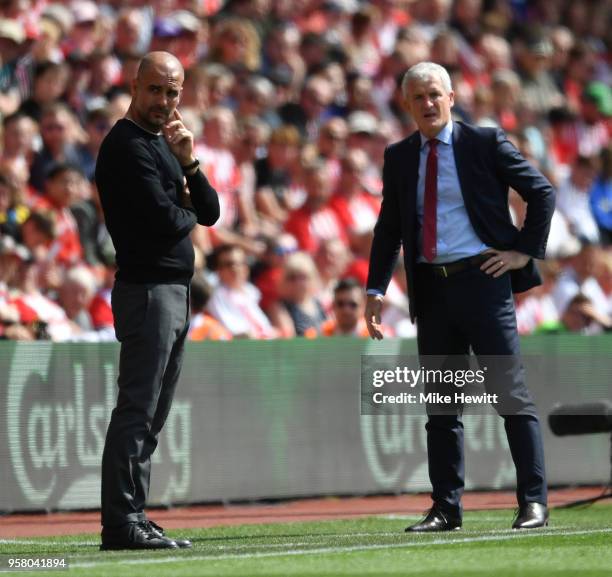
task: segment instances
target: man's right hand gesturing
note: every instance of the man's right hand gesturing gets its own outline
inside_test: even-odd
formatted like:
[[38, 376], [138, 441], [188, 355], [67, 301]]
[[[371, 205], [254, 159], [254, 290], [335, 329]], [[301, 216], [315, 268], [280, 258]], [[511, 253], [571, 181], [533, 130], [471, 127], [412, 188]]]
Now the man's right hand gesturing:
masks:
[[369, 294], [367, 297], [365, 312], [365, 318], [369, 334], [372, 339], [381, 340], [384, 338], [381, 325], [381, 313], [384, 297], [381, 295], [373, 295]]

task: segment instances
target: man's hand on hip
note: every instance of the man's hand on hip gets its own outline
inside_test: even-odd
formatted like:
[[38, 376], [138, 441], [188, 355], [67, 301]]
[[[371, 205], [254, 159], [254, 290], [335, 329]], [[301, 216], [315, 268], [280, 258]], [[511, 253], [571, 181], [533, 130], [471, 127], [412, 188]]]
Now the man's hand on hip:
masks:
[[490, 249], [483, 253], [490, 257], [481, 265], [480, 269], [487, 274], [491, 275], [496, 278], [511, 270], [516, 270], [522, 268], [527, 265], [531, 257], [525, 254], [512, 250], [506, 251], [502, 251], [494, 249]]
[[381, 313], [384, 296], [380, 295], [367, 295], [367, 298], [365, 310], [365, 318], [369, 334], [372, 339], [381, 340], [384, 338], [381, 325]]

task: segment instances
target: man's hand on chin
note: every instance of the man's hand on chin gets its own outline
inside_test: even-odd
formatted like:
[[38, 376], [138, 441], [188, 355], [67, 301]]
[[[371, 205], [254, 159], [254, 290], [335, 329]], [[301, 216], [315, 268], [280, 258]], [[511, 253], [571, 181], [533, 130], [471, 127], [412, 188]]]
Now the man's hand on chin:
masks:
[[494, 249], [490, 249], [483, 253], [490, 257], [481, 265], [480, 269], [487, 274], [491, 275], [496, 278], [511, 270], [516, 270], [525, 267], [531, 258], [530, 256], [513, 250], [506, 251], [502, 251]]

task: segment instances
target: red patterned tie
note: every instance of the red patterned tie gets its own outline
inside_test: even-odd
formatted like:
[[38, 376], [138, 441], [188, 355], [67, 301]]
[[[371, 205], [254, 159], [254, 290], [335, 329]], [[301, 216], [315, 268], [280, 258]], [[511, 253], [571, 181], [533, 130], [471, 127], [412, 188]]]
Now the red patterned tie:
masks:
[[424, 207], [423, 238], [423, 253], [426, 260], [431, 262], [436, 258], [437, 228], [437, 163], [438, 159], [437, 150], [437, 139], [432, 139], [428, 141], [429, 147], [429, 151], [427, 159], [425, 182]]

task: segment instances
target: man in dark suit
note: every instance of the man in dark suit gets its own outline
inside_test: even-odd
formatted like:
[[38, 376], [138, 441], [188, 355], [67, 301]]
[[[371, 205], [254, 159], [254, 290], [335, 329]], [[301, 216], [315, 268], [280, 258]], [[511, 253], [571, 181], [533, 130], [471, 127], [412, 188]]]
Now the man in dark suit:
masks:
[[[383, 202], [374, 233], [367, 289], [366, 319], [371, 338], [381, 339], [380, 314], [384, 297], [401, 245], [408, 281], [411, 316], [416, 321], [418, 349], [422, 359], [436, 354], [454, 362], [467, 356], [471, 348], [477, 356], [494, 355], [510, 360], [498, 374], [501, 378], [501, 409], [511, 453], [516, 467], [519, 510], [513, 529], [541, 527], [548, 523], [547, 496], [541, 431], [534, 404], [524, 383], [521, 363], [516, 361], [520, 352], [512, 292], [521, 292], [541, 283], [533, 258], [543, 258], [554, 205], [554, 190], [545, 177], [529, 165], [500, 129], [474, 127], [450, 120], [454, 97], [448, 72], [438, 64], [424, 62], [411, 67], [404, 77], [403, 90], [407, 107], [420, 130], [386, 149], [383, 171]], [[425, 519], [405, 530], [418, 532], [460, 529], [462, 522], [461, 500], [464, 483], [463, 430], [460, 407], [449, 414], [440, 414], [428, 405], [427, 442], [433, 505]], [[527, 203], [527, 215], [520, 231], [512, 224], [508, 204], [508, 187], [515, 189]]]

